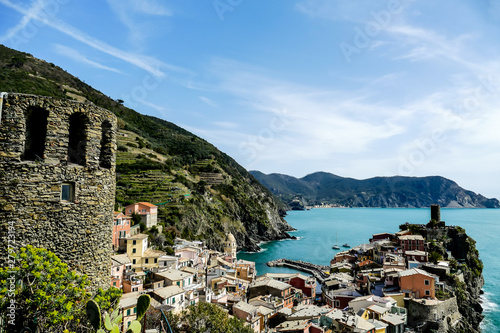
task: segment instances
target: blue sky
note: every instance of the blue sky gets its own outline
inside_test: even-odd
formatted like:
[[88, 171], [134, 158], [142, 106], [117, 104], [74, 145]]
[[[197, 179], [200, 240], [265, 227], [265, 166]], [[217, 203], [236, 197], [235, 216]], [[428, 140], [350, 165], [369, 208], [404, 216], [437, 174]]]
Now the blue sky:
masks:
[[299, 177], [319, 170], [359, 179], [394, 175], [417, 176], [439, 175], [455, 180], [459, 185], [489, 197], [500, 197], [500, 11], [500, 1], [445, 0], [441, 1], [407, 0], [370, 1], [300, 0], [289, 1], [235, 0], [196, 1], [150, 0], [141, 1], [123, 0], [91, 1], [61, 0], [0, 0], [0, 43], [56, 64], [114, 99], [123, 99], [126, 105], [140, 112], [170, 121], [207, 140], [234, 158], [247, 169], [288, 174]]

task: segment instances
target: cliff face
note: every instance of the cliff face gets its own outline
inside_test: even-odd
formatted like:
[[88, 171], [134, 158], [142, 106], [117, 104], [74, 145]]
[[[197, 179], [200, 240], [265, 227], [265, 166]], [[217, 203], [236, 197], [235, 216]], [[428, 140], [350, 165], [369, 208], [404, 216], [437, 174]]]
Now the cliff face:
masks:
[[[428, 251], [430, 256], [437, 254], [450, 262], [451, 274], [446, 276], [442, 276], [442, 280], [452, 289], [458, 306], [458, 310], [462, 317], [459, 322], [446, 330], [453, 333], [464, 332], [480, 332], [480, 324], [484, 317], [482, 313], [483, 310], [480, 303], [480, 297], [484, 283], [484, 279], [482, 274], [483, 264], [479, 257], [479, 253], [475, 246], [475, 241], [465, 233], [465, 230], [458, 226], [453, 227], [436, 228], [421, 231], [428, 241], [430, 240]], [[451, 257], [447, 254], [451, 252]]]
[[[255, 184], [255, 180], [244, 177], [238, 181], [230, 181], [226, 183], [214, 185], [194, 186], [195, 190], [191, 192], [191, 198], [183, 201], [183, 206], [178, 220], [169, 217], [168, 213], [171, 209], [171, 206], [160, 207], [160, 211], [167, 214], [166, 220], [178, 229], [188, 233], [187, 238], [203, 239], [210, 248], [222, 250], [227, 235], [230, 231], [237, 240], [238, 248], [256, 252], [260, 249], [258, 244], [263, 241], [291, 238], [287, 231], [294, 230], [283, 219], [284, 210], [275, 203], [271, 195]], [[227, 178], [231, 177], [221, 170], [221, 174]]]
[[484, 285], [484, 279], [482, 274], [483, 264], [479, 257], [478, 251], [475, 247], [475, 241], [470, 237], [466, 235], [465, 231], [458, 226], [448, 232], [449, 239], [444, 245], [461, 264], [459, 270], [462, 274], [464, 280], [455, 277], [453, 285], [457, 299], [459, 310], [463, 317], [463, 319], [457, 329], [449, 332], [458, 332], [462, 331], [473, 332], [480, 332], [479, 326], [484, 317], [482, 314], [483, 309], [480, 303], [480, 297], [482, 289]]
[[475, 246], [476, 242], [466, 234], [465, 230], [458, 226], [446, 226], [443, 221], [430, 220], [427, 225], [411, 225], [407, 223], [400, 226], [400, 230], [409, 230], [414, 234], [421, 234], [426, 240], [426, 250], [429, 255], [429, 261], [436, 263], [443, 259], [448, 261], [449, 267], [445, 268], [431, 264], [421, 267], [432, 274], [438, 275], [440, 282], [444, 282], [444, 289], [436, 289], [436, 297], [440, 302], [436, 303], [437, 311], [433, 311], [432, 307], [421, 305], [417, 299], [409, 311], [409, 323], [414, 327], [424, 327], [424, 332], [448, 332], [452, 333], [467, 332], [480, 332], [480, 324], [484, 317], [480, 299], [484, 283], [484, 279], [482, 274], [483, 264], [479, 257], [479, 253]]

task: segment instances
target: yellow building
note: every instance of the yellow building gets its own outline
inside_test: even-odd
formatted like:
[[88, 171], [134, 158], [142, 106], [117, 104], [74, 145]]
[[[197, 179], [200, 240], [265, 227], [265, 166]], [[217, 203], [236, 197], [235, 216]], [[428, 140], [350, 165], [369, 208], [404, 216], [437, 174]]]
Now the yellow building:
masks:
[[132, 262], [132, 268], [135, 272], [139, 272], [145, 270], [150, 270], [159, 267], [159, 258], [164, 255], [166, 255], [166, 253], [148, 248], [148, 235], [141, 233], [126, 239], [127, 245], [127, 254]]

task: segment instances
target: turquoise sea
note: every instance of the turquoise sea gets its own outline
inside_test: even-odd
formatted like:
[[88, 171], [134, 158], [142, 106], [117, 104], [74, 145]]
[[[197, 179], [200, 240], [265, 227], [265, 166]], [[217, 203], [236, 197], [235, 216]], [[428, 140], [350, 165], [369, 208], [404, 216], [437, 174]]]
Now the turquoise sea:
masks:
[[[430, 218], [430, 209], [388, 208], [326, 208], [307, 211], [290, 211], [284, 219], [298, 231], [290, 232], [299, 239], [268, 242], [261, 245], [263, 250], [257, 253], [239, 252], [238, 258], [255, 261], [258, 275], [268, 272], [294, 272], [287, 268], [271, 268], [266, 266], [267, 261], [280, 258], [299, 259], [314, 263], [328, 265], [337, 250], [330, 248], [337, 242], [339, 246], [345, 243], [355, 246], [363, 243], [367, 243], [372, 234], [384, 232], [395, 232], [399, 230], [399, 225], [406, 222], [415, 223], [427, 223]], [[484, 265], [483, 273], [485, 280], [483, 304], [485, 318], [483, 325], [483, 332], [493, 332], [500, 331], [500, 258], [499, 254], [500, 246], [500, 209], [441, 209], [441, 220], [445, 221], [447, 225], [458, 225], [466, 229], [468, 235], [476, 240], [476, 245]]]

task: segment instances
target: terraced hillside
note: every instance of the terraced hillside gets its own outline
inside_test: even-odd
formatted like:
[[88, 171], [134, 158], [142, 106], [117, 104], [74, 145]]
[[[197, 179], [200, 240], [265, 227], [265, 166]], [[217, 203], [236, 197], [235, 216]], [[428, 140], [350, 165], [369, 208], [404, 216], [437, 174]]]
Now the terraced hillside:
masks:
[[120, 209], [125, 204], [136, 201], [148, 201], [159, 205], [160, 221], [165, 227], [174, 226], [188, 238], [204, 240], [212, 247], [220, 250], [228, 232], [233, 232], [240, 248], [258, 250], [258, 242], [291, 237], [287, 233], [291, 228], [282, 217], [285, 213], [283, 206], [275, 201], [271, 193], [243, 168], [231, 158], [206, 141], [170, 122], [141, 114], [122, 105], [121, 101], [114, 100], [58, 67], [27, 54], [0, 45], [0, 91], [26, 93], [78, 100], [103, 107], [117, 114], [120, 131], [118, 137], [116, 209]]

